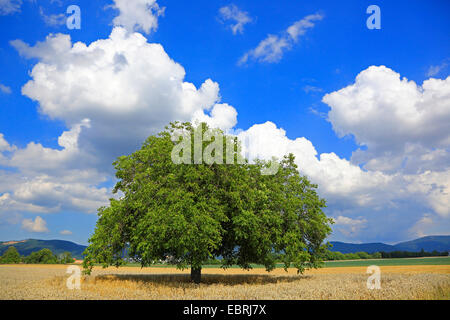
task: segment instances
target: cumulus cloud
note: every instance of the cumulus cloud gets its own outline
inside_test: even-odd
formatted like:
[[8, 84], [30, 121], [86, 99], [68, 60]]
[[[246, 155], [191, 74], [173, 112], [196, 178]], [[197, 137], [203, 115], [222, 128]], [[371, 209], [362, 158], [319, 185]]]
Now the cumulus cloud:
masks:
[[2, 133], [0, 133], [0, 152], [5, 151], [12, 151], [13, 149], [13, 147], [7, 142]]
[[72, 235], [72, 232], [69, 230], [63, 230], [59, 232], [61, 235]]
[[0, 15], [8, 15], [16, 13], [21, 11], [22, 0], [0, 0]]
[[121, 26], [130, 32], [137, 31], [142, 31], [148, 34], [152, 31], [156, 30], [158, 26], [158, 17], [164, 14], [165, 8], [159, 6], [155, 0], [114, 0], [114, 4], [111, 7], [119, 11], [119, 15], [113, 19], [114, 26]]
[[109, 38], [96, 41], [89, 45], [79, 42], [72, 45], [69, 35], [60, 34], [48, 36], [45, 42], [30, 46], [18, 40], [11, 43], [23, 57], [37, 57], [41, 61], [33, 67], [31, 74], [32, 79], [21, 88], [23, 94], [39, 102], [40, 112], [52, 118], [65, 121], [69, 128], [86, 119], [90, 120], [90, 127], [82, 131], [79, 137], [79, 143], [88, 154], [96, 153], [108, 163], [118, 155], [135, 150], [147, 136], [163, 128], [168, 122], [173, 120], [190, 121], [195, 117], [210, 112], [209, 118], [220, 126], [234, 126], [236, 113], [233, 107], [220, 103], [219, 85], [208, 78], [198, 89], [191, 83], [184, 81], [185, 69], [168, 56], [161, 45], [149, 42], [139, 33], [128, 34], [123, 28], [115, 27]]
[[426, 230], [431, 227], [434, 223], [431, 214], [427, 213], [428, 214], [424, 214], [422, 218], [415, 223], [409, 230], [409, 231], [413, 237], [423, 237], [427, 235]]
[[371, 66], [359, 74], [355, 79], [355, 83], [337, 91], [324, 95], [323, 100], [331, 109], [328, 114], [328, 118], [338, 136], [352, 135], [358, 144], [366, 147], [366, 150], [359, 150], [354, 153], [352, 160], [356, 163], [363, 163], [366, 169], [390, 172], [401, 170], [411, 173], [419, 173], [429, 170], [443, 170], [447, 168], [450, 160], [449, 150], [450, 142], [450, 132], [448, 125], [450, 121], [450, 77], [442, 80], [432, 78], [425, 80], [421, 86], [405, 78], [401, 78], [399, 74], [384, 66]]
[[10, 150], [10, 154], [0, 158], [0, 165], [18, 169], [18, 172], [5, 171], [0, 173], [1, 178], [11, 183], [0, 184], [0, 193], [4, 193], [1, 197], [1, 211], [16, 212], [33, 212], [37, 213], [52, 212], [58, 212], [62, 210], [71, 210], [94, 213], [98, 207], [106, 203], [111, 193], [105, 188], [95, 187], [106, 180], [105, 175], [94, 168], [89, 167], [91, 164], [88, 159], [93, 157], [82, 152], [78, 147], [78, 136], [83, 126], [87, 127], [89, 122], [85, 121], [62, 133], [58, 140], [61, 150], [44, 147], [31, 141], [25, 148], [18, 148], [10, 144], [0, 135], [0, 151]]
[[290, 50], [295, 43], [298, 42], [299, 38], [305, 34], [307, 30], [312, 28], [315, 26], [315, 22], [323, 19], [323, 14], [318, 14], [309, 15], [291, 25], [285, 31], [278, 35], [269, 34], [265, 39], [260, 42], [256, 48], [249, 51], [242, 56], [238, 63], [240, 65], [247, 63], [250, 58], [259, 62], [275, 63], [280, 61], [285, 51]]
[[109, 38], [96, 41], [88, 45], [80, 42], [72, 44], [70, 36], [61, 34], [49, 35], [45, 40], [32, 46], [20, 40], [10, 42], [23, 57], [39, 59], [30, 74], [31, 78], [21, 89], [24, 95], [38, 102], [40, 113], [52, 119], [62, 120], [68, 128], [58, 137], [58, 148], [50, 148], [35, 142], [30, 142], [23, 149], [12, 145], [0, 134], [0, 165], [15, 169], [0, 172], [0, 189], [1, 201], [0, 212], [32, 212], [36, 213], [57, 212], [66, 210], [93, 213], [99, 207], [106, 204], [111, 195], [110, 190], [102, 185], [111, 182], [113, 170], [111, 163], [116, 157], [136, 150], [148, 136], [162, 130], [169, 121], [184, 121], [203, 120], [213, 126], [227, 130], [236, 124], [237, 111], [231, 106], [220, 102], [219, 84], [207, 78], [199, 88], [184, 80], [186, 70], [168, 56], [161, 45], [147, 42], [146, 38], [138, 33], [129, 33], [124, 28], [115, 27]]
[[356, 219], [353, 219], [348, 217], [342, 216], [338, 216], [338, 217], [334, 219], [335, 225], [338, 226], [339, 231], [341, 231], [345, 236], [349, 237], [353, 237], [358, 235], [361, 230], [365, 228], [367, 224], [367, 220], [361, 217]]
[[[319, 194], [327, 199], [328, 213], [334, 216], [336, 211], [346, 213], [337, 215], [339, 224], [336, 229], [349, 238], [352, 234], [352, 229], [343, 229], [344, 225], [355, 224], [354, 235], [358, 228], [370, 224], [371, 228], [364, 229], [366, 236], [378, 237], [382, 234], [390, 235], [409, 224], [411, 228], [428, 211], [427, 219], [440, 220], [442, 226], [448, 225], [450, 214], [450, 190], [449, 145], [450, 79], [428, 79], [420, 86], [404, 78], [389, 68], [372, 66], [360, 73], [352, 84], [340, 90], [325, 95], [323, 100], [330, 108], [328, 118], [338, 136], [353, 135], [357, 143], [366, 148], [355, 151], [350, 161], [332, 152], [319, 154], [311, 142], [305, 137], [289, 139], [283, 129], [270, 122], [254, 125], [238, 134], [247, 156], [251, 159], [257, 158], [270, 159], [274, 156], [279, 158], [289, 153], [294, 153], [300, 172], [319, 185]], [[403, 231], [403, 237], [407, 236], [407, 231]], [[386, 220], [390, 221], [389, 225], [384, 224]]]
[[30, 232], [34, 232], [39, 233], [47, 232], [49, 231], [46, 225], [46, 221], [39, 216], [36, 216], [34, 220], [30, 219], [24, 219], [22, 222], [22, 228]]
[[202, 122], [206, 122], [210, 127], [219, 128], [226, 132], [227, 131], [235, 126], [237, 122], [237, 111], [231, 106], [225, 103], [221, 104], [215, 104], [210, 113], [210, 115], [206, 115], [204, 111], [198, 110], [193, 114], [192, 121], [195, 123]]
[[[387, 173], [377, 170], [364, 170], [359, 166], [346, 159], [340, 157], [334, 153], [318, 153], [312, 143], [304, 137], [293, 139], [288, 138], [285, 131], [269, 121], [263, 124], [254, 125], [248, 129], [239, 133], [238, 136], [243, 145], [243, 149], [247, 157], [252, 160], [256, 158], [267, 159], [274, 157], [280, 158], [289, 153], [294, 153], [300, 173], [309, 177], [313, 183], [317, 183], [319, 194], [327, 200], [327, 213], [332, 215], [336, 210], [346, 212], [345, 218], [362, 222], [354, 224], [353, 229], [347, 225], [343, 226], [344, 221], [352, 221], [341, 218], [337, 221], [341, 224], [336, 227], [345, 237], [361, 236], [360, 232], [366, 224], [372, 227], [364, 229], [366, 238], [376, 238], [383, 234], [390, 237], [394, 234], [401, 237], [398, 227], [404, 228], [407, 224], [424, 210], [432, 210], [433, 214], [447, 220], [450, 215], [450, 171], [438, 172], [427, 171], [421, 174]], [[384, 223], [387, 219], [392, 222], [388, 225]]]
[[238, 32], [242, 34], [244, 29], [244, 25], [249, 23], [253, 20], [251, 19], [247, 12], [240, 10], [235, 4], [230, 4], [230, 5], [219, 8], [219, 13], [222, 21], [224, 22], [229, 21], [233, 21], [229, 25], [229, 27], [232, 31], [235, 36]]
[[[254, 125], [248, 129], [239, 133], [238, 136], [242, 143], [244, 152], [251, 161], [256, 158], [265, 159], [270, 159], [273, 157], [281, 158], [285, 155], [292, 153], [296, 156], [296, 162], [301, 173], [311, 178], [314, 183], [318, 183], [323, 196], [332, 202], [345, 202], [347, 206], [356, 206], [373, 205], [378, 200], [373, 193], [374, 188], [379, 188], [382, 190], [391, 183], [392, 177], [386, 176], [379, 172], [370, 172], [361, 170], [359, 166], [355, 165], [333, 153], [323, 153], [319, 155], [312, 143], [304, 137], [299, 137], [294, 140], [287, 138], [285, 130], [278, 128], [273, 122], [265, 122], [267, 123]], [[385, 195], [381, 190], [378, 194], [382, 193], [380, 199]], [[384, 202], [388, 201], [387, 197]]]

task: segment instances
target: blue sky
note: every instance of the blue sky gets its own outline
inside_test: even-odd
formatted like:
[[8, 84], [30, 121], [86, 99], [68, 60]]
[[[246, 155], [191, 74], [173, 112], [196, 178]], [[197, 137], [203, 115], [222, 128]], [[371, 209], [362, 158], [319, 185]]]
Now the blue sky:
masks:
[[[381, 241], [391, 243], [431, 234], [449, 234], [450, 226], [450, 126], [450, 40], [450, 4], [446, 1], [211, 1], [177, 2], [142, 0], [127, 9], [121, 1], [32, 1], [2, 0], [0, 4], [0, 182], [0, 240], [31, 238], [61, 238], [85, 244], [95, 225], [95, 208], [106, 202], [113, 184], [111, 163], [117, 155], [130, 153], [149, 135], [158, 131], [169, 120], [189, 120], [200, 117], [252, 141], [264, 141], [264, 149], [254, 150], [260, 157], [280, 156], [288, 151], [296, 154], [300, 170], [318, 184], [320, 194], [328, 200], [327, 214], [337, 220], [330, 239], [354, 242]], [[81, 29], [67, 29], [66, 8], [74, 3], [81, 8]], [[366, 8], [373, 4], [379, 5], [381, 15], [381, 29], [368, 30]], [[177, 99], [167, 98], [167, 90], [173, 90]], [[263, 47], [266, 39], [273, 40], [272, 46]], [[186, 88], [188, 82], [195, 86], [193, 93]], [[293, 37], [289, 32], [293, 27], [299, 33]], [[85, 47], [75, 48], [77, 41]]]

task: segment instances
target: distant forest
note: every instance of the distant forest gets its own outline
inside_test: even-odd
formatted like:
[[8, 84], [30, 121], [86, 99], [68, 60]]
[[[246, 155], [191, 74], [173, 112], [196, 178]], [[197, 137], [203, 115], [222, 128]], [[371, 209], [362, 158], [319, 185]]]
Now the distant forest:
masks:
[[443, 256], [448, 256], [448, 251], [440, 252], [435, 250], [431, 252], [426, 252], [422, 250], [418, 252], [403, 251], [381, 252], [377, 252], [370, 254], [366, 252], [348, 253], [344, 254], [340, 252], [332, 252], [330, 251], [326, 253], [323, 259], [327, 261], [334, 260], [345, 260], [368, 259], [395, 258], [411, 258], [420, 257]]
[[[50, 249], [46, 248], [33, 252], [27, 256], [21, 256], [14, 246], [10, 246], [0, 258], [0, 264], [15, 264], [19, 263], [32, 264], [62, 264], [73, 263], [74, 259], [70, 252], [65, 252], [56, 256]], [[342, 260], [374, 259], [395, 258], [411, 258], [420, 257], [443, 256], [448, 256], [448, 252], [437, 252], [439, 251], [426, 252], [424, 250], [417, 252], [402, 251], [382, 252], [377, 252], [370, 254], [366, 252], [348, 253], [344, 254], [340, 252], [335, 252], [329, 251], [321, 258], [325, 261]], [[211, 259], [205, 264], [216, 265], [221, 265], [221, 259]]]
[[65, 252], [57, 256], [49, 249], [45, 248], [38, 251], [33, 252], [27, 256], [21, 256], [14, 246], [10, 246], [4, 253], [0, 258], [0, 264], [16, 264], [20, 263], [33, 264], [60, 264], [73, 263], [74, 259], [70, 252]]

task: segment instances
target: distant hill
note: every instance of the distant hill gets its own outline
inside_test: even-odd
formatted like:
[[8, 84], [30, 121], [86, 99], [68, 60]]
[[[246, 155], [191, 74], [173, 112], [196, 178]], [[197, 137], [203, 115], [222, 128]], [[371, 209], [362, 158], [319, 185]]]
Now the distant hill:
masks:
[[340, 242], [331, 241], [330, 243], [334, 246], [329, 251], [337, 251], [343, 253], [348, 253], [365, 252], [369, 253], [380, 252], [382, 251], [387, 252], [396, 251], [394, 246], [382, 243], [365, 243], [359, 244]]
[[364, 251], [370, 253], [385, 251], [383, 252], [401, 251], [418, 252], [422, 250], [422, 249], [427, 252], [431, 252], [435, 250], [441, 252], [446, 251], [450, 251], [450, 236], [427, 236], [410, 241], [402, 242], [394, 245], [390, 245], [382, 243], [367, 243], [357, 244], [334, 241], [329, 242], [334, 246], [329, 250], [334, 251], [338, 251], [342, 253], [352, 253]]
[[422, 248], [425, 251], [430, 252], [434, 250], [439, 251], [450, 251], [450, 236], [428, 236], [422, 238], [416, 239], [411, 241], [403, 242], [396, 244], [395, 247], [397, 250], [412, 251], [421, 251]]
[[30, 254], [31, 252], [38, 251], [44, 248], [50, 249], [54, 254], [59, 255], [59, 254], [67, 251], [71, 253], [74, 258], [81, 259], [82, 257], [82, 252], [85, 250], [86, 246], [80, 245], [69, 241], [59, 240], [47, 240], [27, 239], [29, 240], [13, 241], [0, 242], [0, 256], [6, 251], [8, 247], [13, 246], [17, 249], [20, 254], [26, 256]]
[[[329, 242], [334, 246], [329, 250], [334, 251], [338, 251], [342, 253], [354, 253], [363, 251], [368, 253], [381, 252], [403, 251], [418, 252], [423, 250], [427, 252], [431, 252], [435, 250], [440, 252], [445, 251], [450, 251], [450, 236], [428, 236], [392, 245], [381, 243], [366, 243], [358, 244], [333, 241]], [[9, 246], [14, 246], [21, 255], [28, 255], [32, 252], [47, 248], [57, 255], [66, 251], [70, 252], [72, 256], [78, 259], [82, 259], [82, 254], [86, 247], [69, 241], [59, 240], [46, 240], [28, 239], [28, 240], [0, 242], [0, 256], [6, 251]]]

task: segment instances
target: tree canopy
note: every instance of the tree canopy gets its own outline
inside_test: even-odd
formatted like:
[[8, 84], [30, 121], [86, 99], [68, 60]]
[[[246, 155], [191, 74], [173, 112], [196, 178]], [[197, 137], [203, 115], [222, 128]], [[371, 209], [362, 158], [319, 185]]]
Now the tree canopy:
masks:
[[73, 258], [71, 253], [67, 251], [59, 255], [58, 259], [59, 261], [59, 263], [66, 264], [73, 263], [75, 259]]
[[[322, 210], [325, 206], [325, 200], [319, 197], [313, 184], [304, 176], [300, 175], [292, 154], [277, 162], [277, 171], [270, 175], [263, 172], [274, 163], [257, 160], [253, 165], [242, 157], [240, 144], [235, 137], [223, 134], [219, 129], [211, 130], [204, 123], [196, 127], [188, 123], [172, 123], [157, 135], [148, 137], [140, 149], [129, 155], [119, 157], [114, 163], [118, 181], [113, 190], [119, 197], [110, 199], [110, 205], [99, 208], [96, 227], [85, 252], [84, 267], [87, 274], [96, 263], [106, 266], [119, 266], [125, 262], [123, 254], [145, 266], [169, 259], [180, 269], [191, 267], [191, 277], [194, 282], [200, 282], [201, 266], [211, 258], [220, 257], [224, 268], [236, 264], [245, 269], [251, 268], [251, 263], [262, 264], [269, 271], [275, 267], [276, 257], [280, 258], [286, 268], [295, 267], [301, 273], [306, 268], [320, 266], [320, 258], [327, 247], [324, 241], [331, 231], [332, 220], [326, 217]], [[189, 137], [189, 142], [198, 142], [176, 150], [181, 144], [173, 137]], [[183, 161], [174, 161], [173, 150], [178, 152]]]
[[0, 258], [0, 263], [7, 264], [11, 264], [20, 263], [21, 261], [21, 257], [19, 253], [15, 247], [11, 246], [3, 253], [3, 254]]
[[57, 264], [58, 262], [58, 258], [54, 255], [50, 249], [45, 248], [38, 251], [32, 252], [29, 256], [25, 257], [25, 263], [30, 264]]

